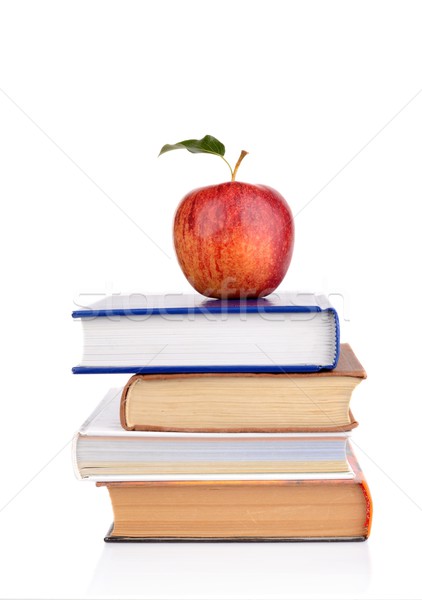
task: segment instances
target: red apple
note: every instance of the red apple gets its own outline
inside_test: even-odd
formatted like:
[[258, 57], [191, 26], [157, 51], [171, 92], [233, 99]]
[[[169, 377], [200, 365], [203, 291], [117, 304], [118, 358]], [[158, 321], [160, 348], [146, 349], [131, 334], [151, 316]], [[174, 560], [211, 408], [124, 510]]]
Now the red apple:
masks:
[[177, 257], [184, 274], [194, 288], [203, 295], [216, 298], [240, 298], [265, 296], [273, 291], [283, 279], [291, 261], [294, 239], [293, 215], [284, 198], [275, 190], [267, 186], [233, 181], [195, 190], [185, 195], [176, 212], [174, 223], [174, 241]]
[[237, 170], [247, 152], [243, 150], [233, 170], [224, 156], [226, 147], [210, 134], [201, 139], [190, 139], [172, 145], [166, 144], [161, 150], [160, 155], [169, 151], [183, 148], [192, 153], [206, 153], [220, 156], [227, 164], [231, 173], [231, 181], [194, 190], [186, 195], [178, 206], [174, 221], [174, 244], [179, 263], [187, 279], [198, 292], [206, 296], [217, 298], [255, 298], [268, 295], [281, 283], [288, 269], [292, 255], [294, 239], [294, 229], [293, 216], [287, 203], [277, 191], [267, 186], [244, 183], [235, 181]]

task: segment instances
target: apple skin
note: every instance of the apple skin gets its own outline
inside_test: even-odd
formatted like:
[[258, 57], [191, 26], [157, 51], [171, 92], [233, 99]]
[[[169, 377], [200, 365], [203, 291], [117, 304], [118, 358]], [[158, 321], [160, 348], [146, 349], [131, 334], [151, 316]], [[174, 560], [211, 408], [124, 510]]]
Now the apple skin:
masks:
[[176, 211], [174, 221], [174, 244], [178, 260], [184, 274], [196, 291], [205, 296], [216, 298], [255, 298], [269, 295], [282, 281], [290, 265], [294, 242], [294, 225], [293, 216], [287, 202], [276, 190], [264, 185], [254, 185], [235, 181], [193, 190], [182, 199]]

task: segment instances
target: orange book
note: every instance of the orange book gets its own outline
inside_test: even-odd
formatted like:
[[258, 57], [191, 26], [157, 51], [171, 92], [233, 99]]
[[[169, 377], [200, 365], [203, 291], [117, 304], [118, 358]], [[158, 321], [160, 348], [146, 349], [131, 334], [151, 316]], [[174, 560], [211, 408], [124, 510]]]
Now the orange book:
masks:
[[354, 472], [354, 479], [320, 480], [211, 481], [177, 481], [99, 482], [96, 486], [107, 486], [114, 511], [114, 523], [105, 540], [109, 542], [159, 541], [363, 541], [369, 536], [372, 516], [372, 503], [368, 487], [354, 455], [349, 448], [348, 460]]

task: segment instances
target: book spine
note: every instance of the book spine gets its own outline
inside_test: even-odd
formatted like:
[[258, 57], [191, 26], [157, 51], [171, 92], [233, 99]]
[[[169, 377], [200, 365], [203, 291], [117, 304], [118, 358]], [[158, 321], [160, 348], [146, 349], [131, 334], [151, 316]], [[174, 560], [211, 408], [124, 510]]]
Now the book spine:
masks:
[[126, 414], [126, 410], [127, 396], [131, 388], [137, 381], [143, 377], [142, 375], [133, 375], [128, 381], [123, 389], [120, 402], [120, 408], [119, 413], [120, 417], [120, 421], [122, 428], [128, 431], [134, 430], [134, 427], [129, 427], [127, 423]]
[[339, 360], [340, 354], [340, 327], [338, 313], [334, 308], [331, 307], [326, 310], [332, 313], [334, 318], [335, 336], [335, 356], [333, 364], [330, 368], [334, 369], [337, 365]]
[[373, 504], [372, 499], [368, 485], [365, 479], [360, 484], [362, 491], [366, 501], [366, 519], [365, 523], [366, 533], [366, 538], [369, 537], [371, 531], [373, 514]]
[[82, 479], [77, 462], [77, 446], [79, 437], [79, 433], [76, 433], [73, 437], [72, 442], [71, 453], [72, 465], [75, 475], [78, 480], [82, 480]]

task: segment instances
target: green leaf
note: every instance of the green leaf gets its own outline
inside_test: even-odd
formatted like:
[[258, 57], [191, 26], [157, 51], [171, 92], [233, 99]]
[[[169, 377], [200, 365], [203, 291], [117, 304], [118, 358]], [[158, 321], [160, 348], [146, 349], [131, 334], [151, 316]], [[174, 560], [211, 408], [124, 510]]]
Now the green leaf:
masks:
[[167, 144], [163, 146], [159, 154], [159, 156], [169, 151], [179, 149], [186, 149], [192, 153], [207, 153], [217, 155], [223, 157], [225, 153], [225, 146], [217, 139], [210, 135], [205, 135], [202, 139], [198, 140], [195, 139], [187, 140], [174, 144]]

